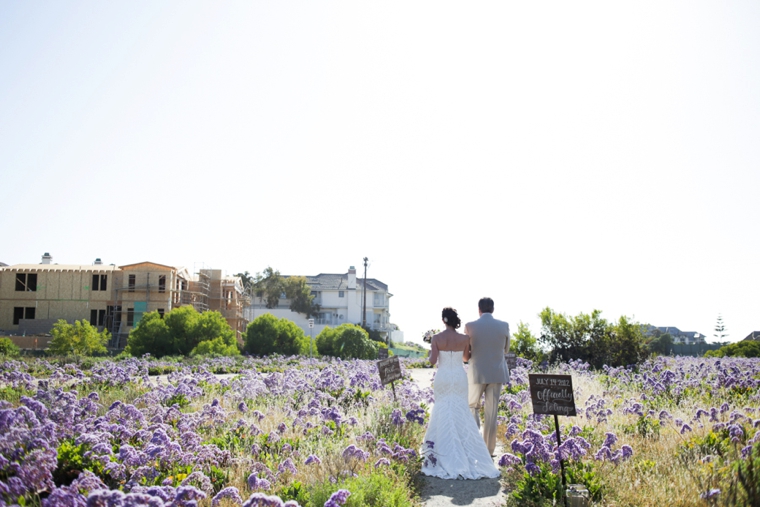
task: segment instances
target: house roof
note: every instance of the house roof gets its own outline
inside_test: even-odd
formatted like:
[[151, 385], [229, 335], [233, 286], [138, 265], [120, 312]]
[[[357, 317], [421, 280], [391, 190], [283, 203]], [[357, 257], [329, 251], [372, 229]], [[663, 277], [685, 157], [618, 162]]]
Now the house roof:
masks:
[[130, 270], [142, 268], [170, 270], [176, 270], [176, 267], [164, 265], [148, 261], [119, 266], [121, 270]]
[[706, 338], [706, 336], [694, 331], [682, 331], [676, 327], [656, 327], [655, 329], [659, 330], [660, 332], [669, 334], [674, 337], [681, 336], [691, 338]]
[[760, 331], [754, 331], [750, 333], [744, 340], [751, 340], [760, 341]]
[[[337, 290], [350, 290], [348, 287], [348, 274], [321, 273], [315, 276], [305, 276], [307, 283], [314, 291]], [[389, 286], [373, 278], [367, 278], [367, 290], [376, 291], [387, 291]], [[356, 277], [356, 290], [361, 290], [364, 282], [363, 278]]]
[[15, 264], [17, 265], [7, 266], [0, 268], [6, 271], [33, 271], [37, 272], [54, 271], [80, 271], [103, 272], [111, 272], [119, 269], [113, 265], [97, 264], [99, 265], [78, 265], [56, 264]]

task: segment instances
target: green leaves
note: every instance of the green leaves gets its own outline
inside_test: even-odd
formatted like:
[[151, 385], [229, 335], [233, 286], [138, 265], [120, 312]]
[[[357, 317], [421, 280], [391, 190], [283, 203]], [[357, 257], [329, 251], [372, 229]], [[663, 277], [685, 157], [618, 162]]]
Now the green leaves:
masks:
[[308, 354], [309, 348], [309, 340], [295, 323], [287, 319], [280, 319], [269, 313], [259, 316], [249, 324], [246, 333], [245, 350], [251, 354], [260, 355], [281, 354], [285, 355]]
[[106, 345], [110, 338], [110, 333], [105, 329], [100, 333], [95, 327], [85, 320], [77, 321], [73, 324], [69, 324], [64, 319], [59, 319], [53, 327], [51, 333], [53, 337], [50, 343], [49, 348], [50, 352], [54, 354], [66, 355], [70, 354], [81, 355], [88, 355], [103, 354], [107, 353]]
[[557, 313], [547, 307], [540, 314], [542, 324], [541, 343], [551, 349], [552, 360], [568, 360], [579, 359], [589, 362], [592, 366], [599, 368], [606, 364], [610, 366], [625, 366], [638, 363], [648, 355], [642, 326], [623, 316], [616, 323], [612, 323], [601, 317], [601, 311], [595, 309], [589, 314], [581, 313], [573, 317]]
[[368, 334], [362, 327], [347, 323], [341, 325], [334, 329], [327, 327], [320, 332], [316, 339], [317, 348], [320, 355], [324, 355], [344, 358], [369, 359], [373, 359], [377, 358], [378, 343], [370, 340]]
[[140, 356], [146, 353], [159, 357], [170, 355], [210, 354], [223, 355], [239, 355], [234, 332], [219, 311], [198, 312], [190, 305], [177, 308], [171, 311], [163, 318], [156, 311], [145, 314], [135, 329], [130, 332], [128, 343], [128, 351], [135, 356]]

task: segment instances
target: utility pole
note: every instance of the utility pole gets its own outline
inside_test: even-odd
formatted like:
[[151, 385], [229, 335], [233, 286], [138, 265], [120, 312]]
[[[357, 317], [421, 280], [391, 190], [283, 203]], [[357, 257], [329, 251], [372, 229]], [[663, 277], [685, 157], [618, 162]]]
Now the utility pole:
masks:
[[365, 328], [367, 327], [366, 322], [366, 289], [367, 273], [367, 269], [368, 257], [363, 257], [364, 265], [364, 272], [363, 293], [362, 316], [362, 327]]

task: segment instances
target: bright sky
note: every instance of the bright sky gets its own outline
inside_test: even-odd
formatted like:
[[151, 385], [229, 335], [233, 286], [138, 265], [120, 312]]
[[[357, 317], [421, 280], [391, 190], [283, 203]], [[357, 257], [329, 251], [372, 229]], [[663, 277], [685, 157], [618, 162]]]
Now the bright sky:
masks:
[[609, 320], [625, 315], [642, 322], [712, 335], [719, 312], [733, 342], [760, 328], [760, 206], [760, 3], [755, 1], [611, 2], [373, 2], [19, 1], [0, 1], [0, 186], [2, 190], [0, 262], [37, 263], [46, 251], [60, 264], [90, 264], [96, 257], [118, 265], [148, 260], [171, 265], [257, 272], [271, 265], [285, 274], [343, 273], [369, 256], [369, 275], [390, 285], [392, 319], [415, 342], [429, 328], [440, 328], [440, 308], [454, 305], [465, 321], [477, 318], [477, 300], [486, 294], [496, 299], [496, 317], [540, 331], [537, 313], [546, 306], [571, 315], [599, 308]]

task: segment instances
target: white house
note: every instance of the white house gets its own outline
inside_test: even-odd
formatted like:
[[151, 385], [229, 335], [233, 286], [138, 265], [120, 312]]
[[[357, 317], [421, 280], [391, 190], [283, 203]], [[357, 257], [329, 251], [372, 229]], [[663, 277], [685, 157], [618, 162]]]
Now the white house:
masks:
[[363, 325], [362, 312], [366, 307], [366, 326], [381, 333], [382, 337], [387, 340], [389, 336], [394, 342], [403, 341], [403, 333], [390, 323], [389, 301], [392, 296], [388, 291], [388, 286], [384, 283], [372, 278], [363, 279], [357, 278], [355, 266], [351, 266], [346, 274], [321, 274], [314, 276], [305, 276], [314, 296], [314, 303], [319, 305], [321, 311], [314, 318], [314, 329], [309, 328], [308, 318], [304, 315], [289, 310], [290, 302], [283, 293], [277, 308], [266, 308], [263, 298], [254, 297], [252, 304], [246, 308], [246, 318], [251, 321], [261, 314], [270, 313], [279, 318], [286, 318], [296, 323], [309, 337], [312, 332], [315, 338], [324, 327], [336, 327], [345, 323]]

